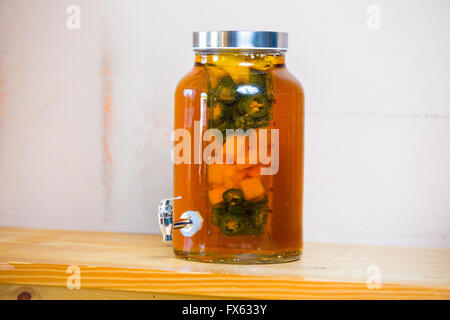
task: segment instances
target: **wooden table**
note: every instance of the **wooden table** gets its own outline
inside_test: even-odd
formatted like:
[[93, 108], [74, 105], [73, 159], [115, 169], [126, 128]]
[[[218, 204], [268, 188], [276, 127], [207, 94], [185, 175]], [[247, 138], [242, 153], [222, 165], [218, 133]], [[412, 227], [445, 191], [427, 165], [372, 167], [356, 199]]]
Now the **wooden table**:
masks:
[[262, 265], [225, 265], [189, 262], [173, 258], [171, 245], [162, 243], [160, 235], [143, 235], [116, 233], [65, 231], [0, 227], [0, 299], [228, 299], [450, 299], [450, 250], [348, 245], [338, 244], [306, 243], [301, 261], [282, 264]]

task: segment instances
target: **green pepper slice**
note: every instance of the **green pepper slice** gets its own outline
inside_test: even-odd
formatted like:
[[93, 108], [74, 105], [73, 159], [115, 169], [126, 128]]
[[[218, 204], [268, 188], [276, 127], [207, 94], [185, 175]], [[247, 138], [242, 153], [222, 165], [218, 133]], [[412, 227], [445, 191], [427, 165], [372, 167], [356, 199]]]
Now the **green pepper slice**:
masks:
[[229, 204], [232, 202], [236, 203], [240, 203], [244, 200], [244, 196], [243, 192], [240, 189], [232, 188], [227, 190], [222, 194], [223, 199], [225, 202], [225, 203]]
[[239, 103], [239, 109], [251, 118], [254, 119], [259, 119], [268, 116], [270, 107], [270, 105], [266, 98], [262, 95], [254, 95], [252, 96], [248, 96], [241, 99]]
[[257, 86], [261, 94], [262, 94], [266, 95], [267, 99], [271, 101], [273, 98], [273, 86], [272, 77], [270, 72], [253, 69], [250, 69], [250, 83]]
[[252, 226], [252, 227], [247, 228], [244, 232], [249, 235], [260, 235], [264, 230], [264, 225], [260, 225], [262, 226], [256, 227]]
[[240, 128], [245, 129], [247, 122], [247, 120], [245, 116], [243, 116], [236, 118], [234, 121], [234, 128]]
[[231, 77], [231, 76], [226, 75], [228, 76], [223, 76], [218, 83], [216, 91], [217, 99], [226, 103], [231, 103], [236, 100], [237, 96], [236, 87]]
[[246, 208], [236, 204], [232, 201], [228, 207], [228, 211], [237, 214], [244, 214], [248, 211], [247, 210]]
[[[222, 119], [232, 123], [234, 120], [238, 115], [236, 112], [236, 108], [232, 105], [227, 104], [223, 103], [222, 106]], [[231, 126], [230, 128], [232, 128]]]
[[211, 220], [211, 221], [213, 224], [214, 225], [218, 227], [220, 226], [221, 218], [221, 216], [217, 214], [213, 214]]
[[218, 126], [215, 128], [218, 129], [221, 133], [223, 138], [223, 142], [227, 141], [226, 140], [226, 129], [230, 129], [233, 128], [232, 124], [230, 122], [226, 121], [225, 121]]
[[239, 215], [229, 212], [220, 218], [220, 229], [223, 234], [229, 236], [233, 236], [242, 233], [246, 228], [248, 224], [248, 219], [246, 215]]
[[215, 226], [219, 226], [221, 218], [227, 211], [227, 205], [224, 203], [220, 203], [215, 205], [212, 207], [212, 222]]
[[267, 127], [269, 125], [270, 121], [268, 120], [260, 120], [262, 121], [255, 122], [252, 124], [252, 128], [260, 128]]
[[267, 221], [268, 211], [268, 209], [266, 205], [262, 205], [264, 206], [259, 206], [254, 210], [252, 212], [250, 216], [250, 220], [252, 225], [256, 228], [260, 228], [260, 227], [265, 225]]
[[220, 203], [215, 205], [212, 207], [212, 213], [215, 214], [222, 215], [226, 213], [227, 209], [227, 205], [224, 203]]
[[249, 210], [252, 210], [256, 208], [255, 202], [250, 201], [248, 200], [244, 200], [241, 205], [245, 208]]

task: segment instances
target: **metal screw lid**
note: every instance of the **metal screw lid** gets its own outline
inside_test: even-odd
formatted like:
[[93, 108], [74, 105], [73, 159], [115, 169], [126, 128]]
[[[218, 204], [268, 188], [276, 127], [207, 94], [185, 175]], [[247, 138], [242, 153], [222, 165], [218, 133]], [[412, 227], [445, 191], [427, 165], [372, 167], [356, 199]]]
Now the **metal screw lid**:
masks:
[[221, 49], [264, 49], [287, 50], [288, 46], [288, 33], [284, 32], [260, 31], [199, 31], [193, 33], [193, 49], [196, 50]]

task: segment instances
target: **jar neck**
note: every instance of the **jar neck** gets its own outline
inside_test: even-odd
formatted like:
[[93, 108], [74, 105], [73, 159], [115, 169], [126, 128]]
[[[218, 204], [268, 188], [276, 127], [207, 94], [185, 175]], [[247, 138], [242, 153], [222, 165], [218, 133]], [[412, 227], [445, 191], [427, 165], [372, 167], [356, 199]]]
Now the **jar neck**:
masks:
[[196, 65], [227, 65], [229, 66], [233, 64], [244, 66], [250, 66], [261, 61], [268, 62], [274, 66], [285, 65], [285, 51], [279, 50], [242, 50], [244, 49], [234, 50], [230, 49], [224, 50], [216, 50], [195, 50], [195, 61]]

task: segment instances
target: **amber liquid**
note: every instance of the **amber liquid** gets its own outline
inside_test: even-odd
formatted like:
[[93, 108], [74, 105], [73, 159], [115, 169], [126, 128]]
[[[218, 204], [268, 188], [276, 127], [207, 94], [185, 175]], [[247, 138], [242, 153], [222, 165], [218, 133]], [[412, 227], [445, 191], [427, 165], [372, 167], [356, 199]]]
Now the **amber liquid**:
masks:
[[[272, 77], [274, 100], [270, 124], [267, 129], [279, 128], [279, 169], [275, 175], [265, 175], [260, 177], [268, 197], [269, 214], [263, 234], [251, 235], [246, 234], [230, 236], [224, 235], [212, 222], [211, 204], [207, 196], [212, 187], [208, 182], [208, 165], [201, 163], [194, 163], [194, 154], [190, 165], [182, 163], [174, 165], [174, 196], [183, 196], [183, 198], [174, 202], [174, 218], [179, 219], [182, 213], [189, 210], [199, 211], [204, 218], [203, 228], [191, 237], [184, 237], [178, 230], [174, 230], [174, 250], [177, 257], [196, 261], [230, 263], [271, 263], [291, 261], [299, 259], [302, 251], [302, 209], [303, 187], [303, 156], [304, 96], [302, 86], [288, 71], [284, 63], [284, 55], [280, 53], [260, 53], [238, 51], [234, 52], [197, 53], [195, 67], [178, 84], [175, 95], [175, 129], [184, 128], [191, 133], [191, 146], [194, 147], [194, 121], [200, 121], [209, 114], [204, 107], [204, 95], [208, 90], [208, 75], [207, 66], [225, 66], [228, 72], [235, 73], [244, 72], [241, 62], [245, 66], [265, 60], [271, 64], [270, 72]], [[206, 130], [207, 126], [202, 126], [202, 130]], [[203, 142], [202, 149], [207, 144]]]

